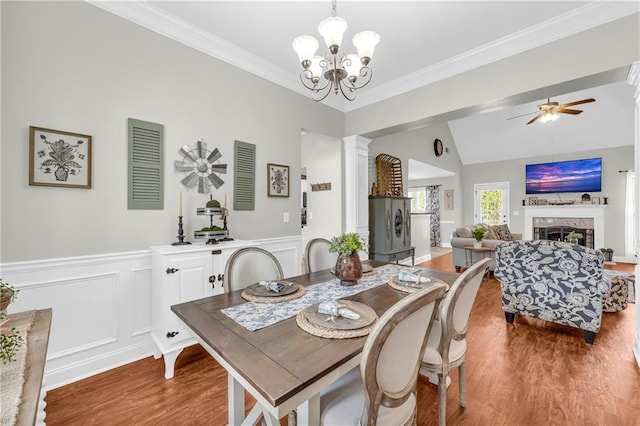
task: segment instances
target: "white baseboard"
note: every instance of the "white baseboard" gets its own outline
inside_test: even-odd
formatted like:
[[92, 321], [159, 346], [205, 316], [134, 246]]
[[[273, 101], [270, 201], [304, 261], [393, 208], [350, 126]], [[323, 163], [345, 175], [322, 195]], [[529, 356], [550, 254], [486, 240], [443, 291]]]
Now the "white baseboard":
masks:
[[[47, 385], [45, 390], [51, 390], [95, 375], [151, 356], [153, 355], [155, 348], [150, 338], [141, 343], [109, 352], [103, 353], [94, 357], [83, 359], [77, 362], [64, 364], [57, 368], [50, 368], [47, 364], [46, 383]], [[158, 379], [164, 379], [161, 373]]]
[[429, 254], [422, 256], [418, 257], [415, 259], [415, 263], [416, 265], [430, 260], [432, 258], [430, 254]]

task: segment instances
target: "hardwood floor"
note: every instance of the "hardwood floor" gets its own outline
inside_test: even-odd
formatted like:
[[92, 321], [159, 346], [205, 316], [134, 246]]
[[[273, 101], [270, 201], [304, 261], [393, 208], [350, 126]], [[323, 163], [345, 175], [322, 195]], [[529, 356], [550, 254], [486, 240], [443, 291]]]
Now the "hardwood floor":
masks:
[[[604, 314], [601, 328], [593, 345], [585, 344], [582, 331], [519, 316], [513, 325], [506, 324], [501, 306], [499, 283], [491, 278], [482, 283], [472, 311], [468, 336], [467, 363], [467, 405], [464, 409], [458, 406], [458, 381], [457, 370], [451, 374], [452, 383], [447, 392], [447, 422], [451, 425], [548, 425], [640, 425], [640, 372], [631, 351], [635, 336], [634, 321], [635, 305], [631, 304], [624, 312]], [[47, 394], [46, 421], [49, 425], [107, 424], [112, 425], [151, 424], [197, 424], [226, 425], [226, 373], [206, 352], [197, 345], [186, 349], [177, 359], [175, 378], [166, 381], [163, 376], [163, 362], [150, 357], [51, 391]], [[418, 384], [418, 425], [437, 424], [437, 388], [421, 378]], [[421, 264], [436, 269], [453, 270], [450, 253]], [[633, 272], [633, 265], [619, 264], [611, 268]], [[280, 423], [286, 425], [286, 417]]]

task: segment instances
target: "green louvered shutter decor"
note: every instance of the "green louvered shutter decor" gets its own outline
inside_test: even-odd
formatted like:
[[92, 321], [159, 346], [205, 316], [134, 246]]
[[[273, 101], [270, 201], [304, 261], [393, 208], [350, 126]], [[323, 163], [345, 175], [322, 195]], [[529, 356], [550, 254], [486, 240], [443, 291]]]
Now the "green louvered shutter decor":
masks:
[[255, 210], [255, 157], [256, 145], [236, 140], [234, 144], [234, 210]]
[[164, 125], [128, 118], [128, 166], [129, 170], [128, 183], [128, 209], [163, 209], [164, 187], [163, 166]]

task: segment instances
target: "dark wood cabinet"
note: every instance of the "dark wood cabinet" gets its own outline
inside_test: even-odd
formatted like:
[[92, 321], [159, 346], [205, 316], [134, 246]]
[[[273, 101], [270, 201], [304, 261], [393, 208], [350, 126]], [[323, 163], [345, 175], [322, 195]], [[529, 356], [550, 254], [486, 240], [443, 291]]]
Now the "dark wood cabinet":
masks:
[[415, 248], [411, 246], [411, 198], [403, 197], [375, 196], [377, 197], [369, 197], [369, 258], [391, 262], [398, 261], [411, 257], [414, 263]]

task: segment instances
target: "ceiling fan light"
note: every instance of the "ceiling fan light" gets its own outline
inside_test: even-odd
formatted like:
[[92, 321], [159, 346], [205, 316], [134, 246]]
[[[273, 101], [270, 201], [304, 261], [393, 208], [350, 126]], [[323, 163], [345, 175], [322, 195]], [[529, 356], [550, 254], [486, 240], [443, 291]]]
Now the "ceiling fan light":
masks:
[[553, 112], [547, 112], [541, 117], [540, 121], [543, 123], [550, 122], [548, 121], [553, 121], [557, 120], [559, 116]]
[[318, 31], [323, 37], [327, 46], [330, 50], [332, 54], [335, 54], [342, 43], [343, 35], [347, 28], [347, 21], [340, 17], [334, 16], [324, 20], [319, 24]]
[[300, 62], [304, 64], [306, 60], [307, 61], [312, 62], [315, 54], [319, 47], [319, 43], [313, 36], [307, 35], [302, 35], [295, 38], [292, 44], [293, 49], [298, 55]]
[[376, 33], [372, 31], [362, 31], [354, 36], [352, 40], [353, 45], [357, 49], [359, 57], [362, 59], [366, 58], [366, 63], [363, 62], [364, 65], [368, 64], [369, 60], [373, 57], [374, 50], [376, 46], [380, 40], [380, 36]]

